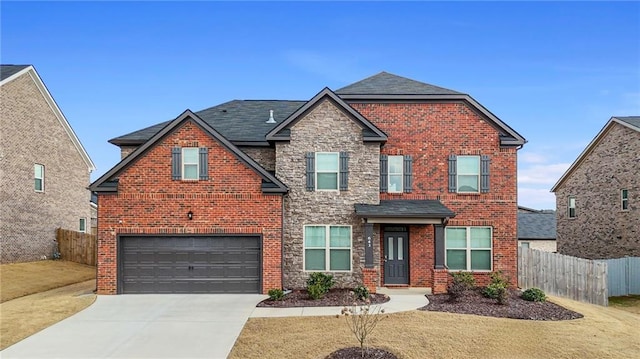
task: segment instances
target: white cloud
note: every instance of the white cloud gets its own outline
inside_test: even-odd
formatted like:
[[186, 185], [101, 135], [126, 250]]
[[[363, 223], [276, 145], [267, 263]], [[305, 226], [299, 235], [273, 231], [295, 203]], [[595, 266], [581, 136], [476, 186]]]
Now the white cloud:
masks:
[[538, 153], [526, 152], [522, 152], [524, 153], [519, 154], [518, 158], [520, 162], [525, 163], [543, 163], [549, 160], [548, 159], [545, 155]]
[[518, 187], [518, 205], [527, 207], [535, 209], [556, 209], [556, 199], [554, 194], [548, 191], [549, 189], [536, 188], [524, 187]]
[[558, 181], [571, 164], [569, 163], [558, 163], [556, 164], [526, 166], [520, 166], [518, 172], [518, 185], [528, 184], [547, 185], [550, 187]]

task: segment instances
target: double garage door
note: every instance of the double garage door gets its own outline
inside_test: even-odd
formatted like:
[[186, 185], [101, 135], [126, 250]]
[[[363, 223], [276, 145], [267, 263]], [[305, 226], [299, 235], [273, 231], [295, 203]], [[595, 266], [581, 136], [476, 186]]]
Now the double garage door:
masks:
[[136, 293], [259, 293], [261, 281], [261, 238], [257, 236], [128, 236], [120, 238], [120, 292], [129, 294]]

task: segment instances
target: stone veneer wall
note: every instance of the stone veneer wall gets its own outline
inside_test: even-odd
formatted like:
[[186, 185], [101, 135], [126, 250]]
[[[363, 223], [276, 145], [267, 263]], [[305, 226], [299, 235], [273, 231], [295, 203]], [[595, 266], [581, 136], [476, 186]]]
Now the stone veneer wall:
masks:
[[243, 147], [245, 146], [239, 148], [246, 154], [261, 165], [264, 168], [269, 171], [275, 171], [275, 148], [269, 147]]
[[[589, 259], [601, 259], [618, 258], [626, 256], [640, 256], [640, 133], [616, 123], [604, 134], [600, 141], [582, 162], [556, 191], [557, 239], [558, 253]], [[576, 196], [576, 218], [568, 219], [568, 196]], [[629, 210], [621, 211], [620, 190], [627, 189], [629, 194]]]
[[128, 146], [122, 145], [124, 146], [120, 146], [121, 152], [121, 160], [125, 158], [130, 154], [135, 151], [138, 147], [139, 146]]
[[[354, 203], [364, 203], [375, 204], [379, 203], [378, 195], [379, 181], [379, 143], [362, 143], [362, 128], [350, 119], [329, 100], [321, 102], [300, 120], [291, 127], [291, 142], [280, 142], [276, 144], [276, 176], [291, 188], [285, 199], [284, 234], [284, 288], [300, 288], [304, 286], [309, 273], [304, 271], [303, 254], [303, 239], [304, 225], [322, 224], [327, 225], [352, 225], [352, 272], [332, 272], [337, 281], [337, 286], [350, 287], [363, 282], [362, 270], [364, 266], [364, 228], [361, 220], [354, 215]], [[349, 154], [349, 189], [345, 191], [306, 191], [306, 165], [305, 156], [307, 152], [339, 152], [346, 150]], [[374, 257], [379, 266], [379, 249], [377, 245]], [[376, 242], [379, 237], [379, 226], [375, 226]]]
[[[88, 225], [90, 216], [89, 168], [29, 74], [29, 72], [1, 86], [0, 89], [0, 126], [1, 130], [0, 153], [0, 202], [2, 206], [0, 213], [0, 263], [17, 262], [38, 260], [45, 256], [50, 259], [54, 247], [55, 229], [59, 227], [79, 231], [79, 218], [86, 218]], [[44, 192], [36, 192], [34, 188], [34, 164], [42, 164], [45, 168]]]

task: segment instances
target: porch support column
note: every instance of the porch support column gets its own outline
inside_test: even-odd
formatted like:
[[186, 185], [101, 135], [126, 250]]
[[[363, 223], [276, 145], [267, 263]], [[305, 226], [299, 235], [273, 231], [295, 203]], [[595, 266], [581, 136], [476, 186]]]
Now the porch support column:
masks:
[[434, 250], [435, 254], [435, 269], [445, 269], [445, 247], [444, 228], [444, 224], [435, 224], [434, 227], [435, 246]]
[[364, 226], [365, 251], [365, 268], [374, 268], [374, 262], [373, 239], [373, 223], [365, 223]]

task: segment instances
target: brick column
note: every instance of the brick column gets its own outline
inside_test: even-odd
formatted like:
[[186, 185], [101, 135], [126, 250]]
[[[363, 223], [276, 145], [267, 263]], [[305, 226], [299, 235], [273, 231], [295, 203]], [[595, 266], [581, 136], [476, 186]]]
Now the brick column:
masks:
[[368, 288], [370, 293], [376, 293], [377, 286], [379, 285], [379, 276], [378, 269], [376, 268], [365, 268], [362, 270], [363, 276], [363, 284]]
[[433, 294], [437, 294], [446, 293], [447, 291], [448, 278], [449, 276], [447, 269], [433, 269], [433, 286], [432, 290]]

